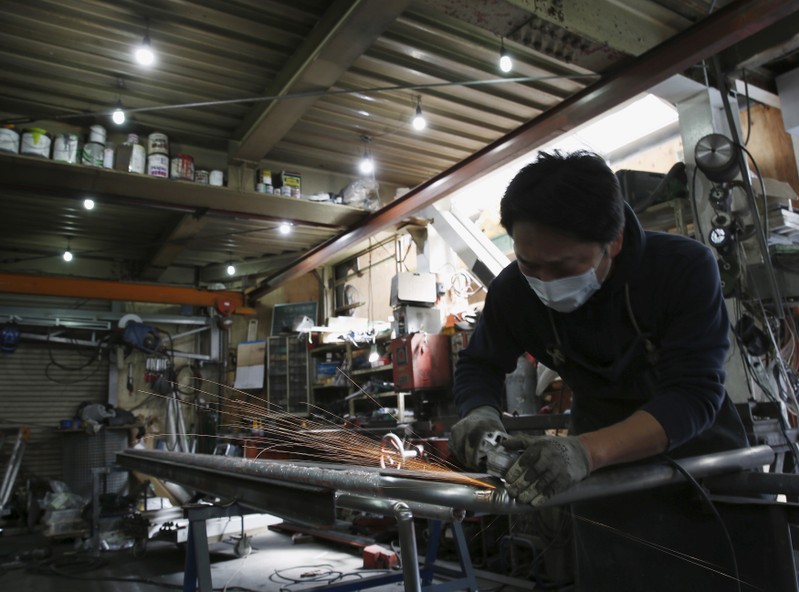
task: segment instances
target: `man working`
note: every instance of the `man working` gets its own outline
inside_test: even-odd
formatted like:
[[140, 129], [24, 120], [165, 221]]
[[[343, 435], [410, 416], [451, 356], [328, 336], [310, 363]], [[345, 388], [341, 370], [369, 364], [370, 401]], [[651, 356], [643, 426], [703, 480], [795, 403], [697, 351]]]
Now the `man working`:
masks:
[[[557, 372], [573, 391], [569, 437], [515, 435], [504, 443], [505, 448], [523, 452], [505, 476], [508, 491], [518, 502], [538, 505], [604, 466], [644, 459], [664, 452], [676, 458], [747, 446], [741, 421], [723, 386], [729, 326], [716, 262], [710, 250], [697, 241], [678, 235], [643, 231], [630, 207], [626, 206], [616, 177], [601, 158], [585, 151], [567, 155], [542, 153], [511, 180], [501, 203], [501, 223], [513, 239], [516, 258], [491, 284], [482, 313], [468, 347], [460, 353], [453, 392], [461, 419], [452, 429], [451, 449], [464, 466], [476, 470], [476, 450], [485, 432], [505, 431], [499, 418], [505, 374], [514, 370], [518, 356], [526, 352]], [[707, 580], [706, 587], [675, 588], [678, 569], [671, 569], [662, 555], [632, 538], [671, 548], [681, 545], [703, 509], [691, 499], [689, 488], [680, 486], [574, 505], [579, 590], [639, 590], [714, 589], [720, 576], [709, 571], [691, 575], [691, 587]], [[652, 582], [652, 569], [668, 573], [667, 582]], [[717, 550], [710, 559], [726, 563]], [[679, 552], [699, 551], [691, 545]]]

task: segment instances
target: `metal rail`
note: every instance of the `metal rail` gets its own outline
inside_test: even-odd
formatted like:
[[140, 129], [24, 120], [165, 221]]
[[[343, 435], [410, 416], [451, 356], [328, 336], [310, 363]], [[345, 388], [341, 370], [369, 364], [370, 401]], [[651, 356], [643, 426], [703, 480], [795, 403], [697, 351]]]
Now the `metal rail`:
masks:
[[[325, 498], [325, 492], [331, 492], [330, 507], [335, 505], [334, 493], [418, 503], [417, 509], [427, 508], [429, 512], [439, 515], [442, 507], [482, 514], [510, 514], [532, 510], [529, 506], [518, 504], [509, 496], [500, 480], [487, 475], [470, 475], [481, 483], [470, 484], [449, 482], [439, 473], [402, 471], [324, 463], [259, 460], [141, 449], [130, 449], [117, 454], [118, 463], [125, 467], [187, 485], [208, 493], [235, 497], [241, 504], [306, 524], [332, 524], [332, 512], [309, 512], [306, 496]], [[569, 490], [551, 498], [546, 505], [556, 505], [653, 488], [684, 481], [683, 475], [675, 468], [665, 463], [646, 463], [600, 470]], [[775, 454], [769, 446], [753, 447], [681, 459], [676, 462], [696, 479], [759, 468], [772, 462]], [[294, 502], [287, 504], [283, 497], [288, 491]]]

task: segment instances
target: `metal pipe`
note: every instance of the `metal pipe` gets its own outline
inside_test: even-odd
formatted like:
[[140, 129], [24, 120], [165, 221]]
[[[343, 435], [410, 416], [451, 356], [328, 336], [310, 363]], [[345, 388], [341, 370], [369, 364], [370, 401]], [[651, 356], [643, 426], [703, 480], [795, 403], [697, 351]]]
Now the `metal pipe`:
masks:
[[712, 494], [756, 495], [763, 494], [769, 494], [774, 495], [783, 494], [790, 497], [799, 497], [799, 474], [779, 473], [743, 472], [717, 476], [703, 481], [703, 485], [707, 487]]
[[[551, 506], [643, 490], [684, 482], [685, 478], [678, 470], [668, 464], [654, 464], [648, 463], [613, 468], [596, 472], [592, 476], [568, 490], [554, 496], [547, 501], [543, 506]], [[773, 462], [775, 454], [771, 447], [766, 445], [674, 460], [696, 479], [760, 468]]]
[[[336, 497], [336, 505], [340, 507], [387, 516], [393, 514], [396, 500], [386, 500], [378, 498], [360, 496], [343, 493], [339, 493]], [[465, 511], [445, 506], [409, 501], [404, 501], [416, 517], [445, 522], [461, 522], [465, 517]]]
[[394, 505], [394, 513], [398, 527], [404, 584], [405, 591], [421, 592], [421, 583], [418, 564], [419, 564], [413, 519], [414, 517], [408, 505], [403, 502], [396, 502]]
[[[142, 465], [142, 460], [155, 471], [168, 469], [171, 479], [180, 482], [180, 474], [189, 467], [199, 467], [212, 472], [211, 479], [218, 479], [220, 474], [232, 474], [244, 478], [249, 477], [277, 482], [311, 486], [365, 496], [442, 505], [474, 512], [503, 514], [529, 510], [525, 506], [517, 505], [509, 496], [499, 480], [487, 475], [478, 475], [486, 485], [445, 482], [440, 474], [390, 470], [323, 463], [280, 461], [270, 461], [144, 449], [129, 449], [117, 454], [118, 462], [124, 466], [133, 466], [138, 470], [148, 472]], [[467, 476], [453, 473], [452, 477], [465, 480]], [[206, 489], [211, 489], [215, 483], [209, 482]]]
[[[256, 479], [259, 487], [268, 487], [270, 481], [283, 486], [290, 484], [310, 486], [364, 496], [452, 507], [477, 513], [506, 514], [530, 511], [530, 506], [518, 504], [510, 497], [500, 481], [487, 475], [452, 475], [459, 478], [474, 477], [474, 484], [445, 482], [442, 475], [434, 473], [389, 470], [324, 463], [303, 463], [288, 461], [269, 461], [140, 449], [129, 449], [117, 455], [118, 463], [146, 472], [165, 465], [171, 480], [180, 481], [181, 473], [189, 467], [201, 467], [213, 474], [204, 491], [213, 491], [215, 479], [224, 474]], [[646, 463], [600, 470], [570, 489], [551, 498], [545, 505], [558, 505], [657, 487], [685, 481], [683, 475], [669, 464]], [[773, 462], [774, 452], [769, 446], [759, 446], [676, 460], [678, 464], [695, 477], [700, 478], [762, 467]]]

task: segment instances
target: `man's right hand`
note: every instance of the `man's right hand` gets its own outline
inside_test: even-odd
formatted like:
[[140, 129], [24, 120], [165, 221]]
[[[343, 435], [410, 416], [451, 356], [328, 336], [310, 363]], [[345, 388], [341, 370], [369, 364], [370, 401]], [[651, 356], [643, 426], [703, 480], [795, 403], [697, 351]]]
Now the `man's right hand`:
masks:
[[480, 470], [478, 459], [478, 452], [482, 439], [487, 432], [506, 432], [500, 418], [500, 412], [492, 406], [482, 406], [473, 409], [462, 419], [452, 426], [449, 444], [450, 450], [464, 467], [471, 470]]

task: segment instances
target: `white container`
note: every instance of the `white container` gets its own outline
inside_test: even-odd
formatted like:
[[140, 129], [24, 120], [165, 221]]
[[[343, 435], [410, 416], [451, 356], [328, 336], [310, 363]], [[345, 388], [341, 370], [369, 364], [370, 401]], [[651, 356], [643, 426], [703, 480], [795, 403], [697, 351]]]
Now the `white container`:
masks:
[[128, 172], [140, 174], [144, 174], [146, 169], [146, 148], [139, 143], [139, 136], [136, 134], [128, 134], [126, 145], [127, 144], [132, 146], [132, 151], [130, 157], [128, 168]]
[[69, 133], [59, 133], [54, 138], [53, 143], [52, 158], [56, 161], [60, 161], [75, 164], [78, 158], [78, 135]]
[[86, 142], [81, 150], [81, 164], [94, 167], [103, 167], [104, 151], [104, 145], [97, 142]]
[[223, 171], [219, 170], [211, 170], [209, 174], [209, 184], [215, 186], [224, 186], [224, 176]]
[[106, 140], [106, 131], [104, 127], [100, 125], [91, 125], [89, 133], [89, 142], [99, 143], [104, 145]]
[[147, 174], [154, 177], [167, 178], [169, 177], [169, 157], [165, 154], [152, 154], [147, 157]]
[[46, 158], [50, 157], [51, 138], [46, 134], [46, 130], [39, 128], [30, 128], [23, 131], [20, 146], [20, 153], [25, 155], [38, 156]]
[[114, 160], [115, 148], [113, 143], [106, 143], [103, 154], [103, 168], [107, 168], [110, 169], [114, 168]]
[[161, 133], [155, 132], [148, 135], [147, 150], [147, 155], [156, 154], [162, 154], [169, 155], [169, 146], [168, 135]]
[[195, 169], [194, 178], [194, 182], [202, 184], [209, 184], [209, 171], [204, 169]]
[[18, 154], [20, 149], [20, 138], [18, 133], [14, 129], [6, 128], [0, 128], [0, 151]]

